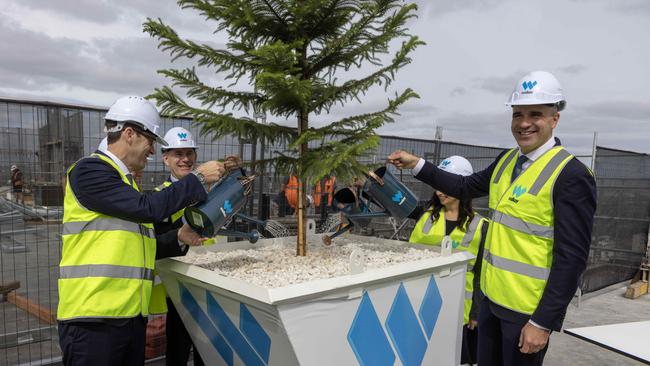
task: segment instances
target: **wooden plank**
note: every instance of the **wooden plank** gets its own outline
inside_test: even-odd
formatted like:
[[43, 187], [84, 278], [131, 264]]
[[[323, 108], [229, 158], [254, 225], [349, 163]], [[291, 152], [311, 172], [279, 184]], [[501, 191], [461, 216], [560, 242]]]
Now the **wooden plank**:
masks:
[[639, 281], [629, 285], [628, 286], [625, 295], [626, 298], [633, 299], [637, 298], [644, 294], [648, 293], [648, 282], [640, 281]]
[[56, 324], [56, 314], [39, 304], [32, 302], [27, 298], [16, 294], [17, 293], [12, 292], [7, 295], [8, 301], [13, 304], [17, 307], [37, 317], [42, 321], [48, 324], [52, 325]]
[[20, 281], [12, 281], [8, 282], [0, 283], [0, 294], [4, 295], [19, 288], [20, 288]]

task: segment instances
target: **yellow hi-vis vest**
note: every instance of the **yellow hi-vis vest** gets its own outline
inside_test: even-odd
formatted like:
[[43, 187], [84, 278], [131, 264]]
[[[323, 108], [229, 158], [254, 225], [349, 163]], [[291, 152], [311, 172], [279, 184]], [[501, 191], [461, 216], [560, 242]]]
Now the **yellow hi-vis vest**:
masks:
[[[166, 289], [159, 276], [157, 271], [154, 271], [154, 280], [149, 308], [149, 314], [165, 314], [168, 310], [166, 299], [167, 295]], [[164, 221], [170, 220], [172, 224], [175, 223], [183, 217], [184, 209], [181, 209], [173, 214]], [[168, 181], [164, 181], [162, 184], [154, 188], [155, 191], [160, 191], [172, 185], [172, 182]], [[214, 238], [212, 238], [205, 241], [202, 245], [210, 245], [216, 242]]]
[[489, 204], [491, 222], [484, 250], [484, 258], [481, 274], [481, 290], [492, 302], [517, 312], [530, 315], [535, 311], [546, 285], [553, 259], [554, 214], [553, 209], [553, 189], [555, 181], [565, 166], [573, 156], [561, 146], [556, 146], [537, 159], [511, 183], [511, 178], [518, 154], [518, 149], [514, 149], [505, 154], [498, 162], [490, 179]]
[[[433, 223], [431, 217], [432, 211], [428, 209], [421, 217], [416, 224], [409, 239], [411, 243], [434, 245], [440, 245], [445, 237], [445, 231], [444, 207], [440, 212], [440, 218]], [[488, 221], [485, 219], [476, 213], [469, 224], [466, 232], [462, 231], [458, 225], [450, 234], [453, 249], [470, 252], [476, 257], [478, 254], [481, 238], [482, 226]], [[469, 316], [472, 304], [474, 274], [473, 269], [477, 259], [475, 258], [468, 262], [466, 277], [464, 303], [464, 325], [469, 323]]]
[[[63, 247], [58, 284], [59, 290], [59, 300], [57, 318], [63, 320], [86, 318], [127, 318], [141, 315], [147, 317], [152, 285], [156, 245], [156, 240], [152, 224], [128, 221], [89, 210], [80, 205], [68, 183], [65, 194], [62, 234]], [[118, 171], [124, 183], [139, 191], [136, 182], [132, 184], [126, 176], [110, 158], [100, 154], [93, 154], [85, 159], [100, 159]], [[68, 168], [68, 178], [77, 163]]]

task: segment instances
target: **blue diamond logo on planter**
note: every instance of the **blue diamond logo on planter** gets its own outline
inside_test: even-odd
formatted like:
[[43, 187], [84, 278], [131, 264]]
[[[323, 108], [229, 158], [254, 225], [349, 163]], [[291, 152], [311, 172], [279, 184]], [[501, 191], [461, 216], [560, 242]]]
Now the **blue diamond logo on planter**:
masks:
[[374, 307], [368, 293], [364, 291], [362, 299], [355, 316], [347, 337], [359, 363], [362, 366], [392, 366], [395, 360], [395, 356], [390, 344], [385, 334]]
[[428, 338], [431, 339], [432, 333], [435, 327], [442, 305], [442, 299], [433, 274], [430, 278], [422, 303], [420, 307], [419, 314], [421, 320]]
[[403, 284], [401, 283], [386, 320], [386, 326], [389, 335], [401, 361], [404, 366], [420, 366], [424, 357], [428, 344], [420, 326], [417, 316], [414, 311]]

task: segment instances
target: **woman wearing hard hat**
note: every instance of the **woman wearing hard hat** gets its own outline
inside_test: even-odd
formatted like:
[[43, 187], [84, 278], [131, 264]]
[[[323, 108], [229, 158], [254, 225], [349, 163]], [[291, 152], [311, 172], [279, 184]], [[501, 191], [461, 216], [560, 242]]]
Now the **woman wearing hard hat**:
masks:
[[[434, 191], [431, 205], [419, 219], [410, 236], [409, 242], [420, 244], [435, 245], [439, 246], [445, 241], [450, 241], [453, 249], [470, 252], [477, 257], [468, 263], [468, 267], [465, 286], [463, 330], [461, 364], [477, 364], [477, 329], [478, 311], [482, 296], [479, 285], [481, 262], [475, 259], [481, 258], [488, 226], [487, 220], [473, 211], [471, 199], [460, 199], [447, 195], [440, 191]], [[459, 156], [452, 156], [443, 160], [438, 167], [448, 172], [465, 176], [469, 176], [474, 172], [469, 160]]]

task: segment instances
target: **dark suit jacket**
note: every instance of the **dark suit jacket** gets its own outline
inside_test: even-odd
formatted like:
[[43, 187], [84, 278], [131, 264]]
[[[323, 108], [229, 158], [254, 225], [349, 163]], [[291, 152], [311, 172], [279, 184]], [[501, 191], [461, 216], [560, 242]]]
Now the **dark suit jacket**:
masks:
[[[160, 222], [179, 210], [196, 202], [204, 201], [207, 197], [207, 193], [200, 181], [194, 175], [190, 174], [162, 191], [145, 193], [139, 192], [129, 185], [123, 182], [118, 172], [102, 160], [89, 158], [80, 160], [70, 174], [68, 183], [81, 205], [89, 210], [130, 221], [143, 223], [150, 222]], [[178, 244], [177, 235], [179, 226], [162, 233], [157, 233], [156, 237], [157, 241], [156, 259], [185, 254]], [[97, 153], [104, 154], [98, 150]]]
[[[577, 289], [579, 280], [586, 267], [591, 239], [591, 234], [596, 206], [596, 185], [594, 177], [581, 162], [574, 158], [569, 161], [556, 180], [553, 191], [554, 229], [553, 259], [546, 287], [535, 312], [530, 316], [509, 310], [490, 302], [490, 307], [495, 315], [516, 322], [523, 323], [530, 319], [537, 324], [546, 328], [559, 331], [562, 325], [566, 309]], [[466, 177], [445, 172], [427, 161], [416, 178], [453, 197], [481, 197], [489, 194], [490, 181], [494, 168], [504, 152], [486, 169]], [[561, 142], [556, 139], [556, 146]]]

